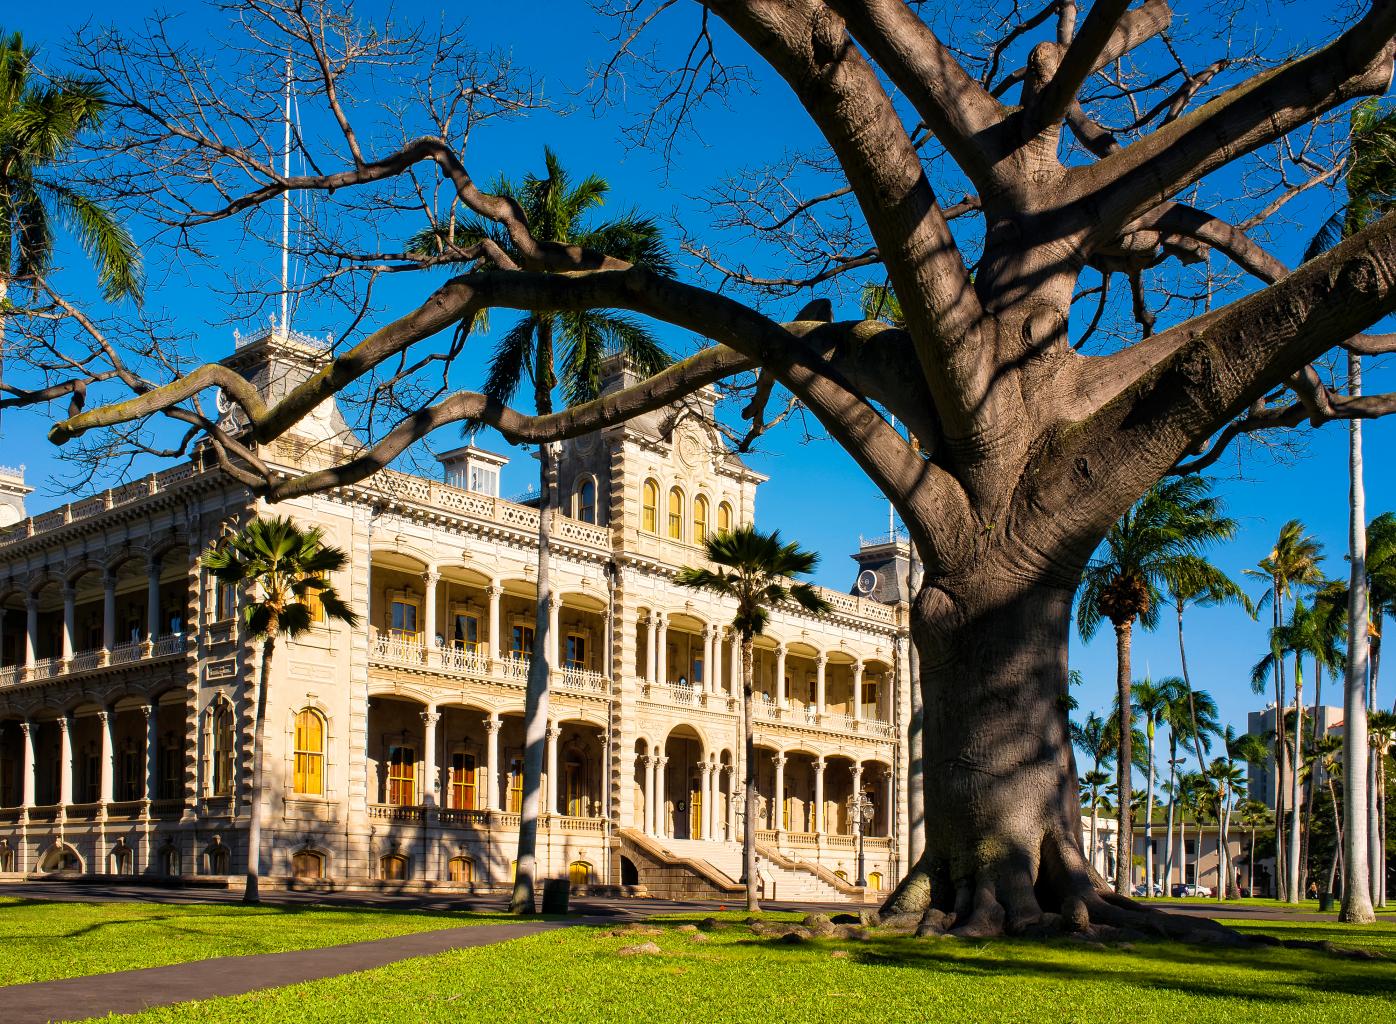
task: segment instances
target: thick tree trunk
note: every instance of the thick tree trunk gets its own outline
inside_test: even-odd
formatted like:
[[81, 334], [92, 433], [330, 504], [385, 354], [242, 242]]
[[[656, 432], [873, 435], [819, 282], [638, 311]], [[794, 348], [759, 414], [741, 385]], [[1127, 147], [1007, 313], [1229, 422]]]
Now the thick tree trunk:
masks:
[[[908, 669], [912, 684], [910, 688], [910, 720], [907, 724], [908, 776], [906, 783], [908, 818], [908, 868], [919, 863], [924, 853], [926, 823], [925, 814], [924, 749], [924, 702], [920, 684], [920, 661], [917, 645], [911, 642], [908, 652]], [[914, 541], [910, 545], [911, 562], [908, 575], [908, 589], [910, 594], [917, 593], [921, 580], [921, 564]]]
[[1147, 780], [1146, 817], [1143, 825], [1145, 853], [1145, 875], [1146, 896], [1153, 897], [1154, 873], [1154, 862], [1152, 838], [1152, 818], [1154, 810], [1155, 775], [1155, 724], [1151, 719], [1148, 724], [1149, 742], [1149, 766]]
[[752, 635], [744, 633], [741, 639], [743, 702], [743, 743], [745, 767], [743, 846], [743, 869], [745, 878], [747, 911], [759, 911], [759, 881], [756, 865], [757, 793], [757, 763], [755, 751], [754, 720], [754, 641]]
[[542, 795], [542, 774], [545, 754], [550, 700], [550, 677], [552, 652], [550, 558], [551, 517], [554, 508], [552, 467], [556, 446], [549, 443], [539, 446], [541, 499], [539, 511], [537, 593], [534, 640], [526, 690], [524, 771], [515, 880], [510, 902], [510, 912], [517, 914], [533, 914], [536, 909], [535, 891], [537, 834]]
[[1254, 872], [1256, 848], [1256, 830], [1252, 827], [1250, 839], [1250, 847], [1247, 865], [1248, 876], [1248, 883], [1247, 888], [1249, 897], [1255, 897], [1254, 876]]
[[1175, 854], [1173, 837], [1176, 802], [1176, 743], [1170, 738], [1170, 759], [1169, 789], [1170, 795], [1167, 811], [1164, 864], [1162, 889], [1165, 896], [1171, 895], [1172, 875]]
[[[1302, 823], [1301, 843], [1300, 848], [1301, 884], [1306, 892], [1308, 888], [1308, 877], [1312, 870], [1310, 854], [1312, 835], [1312, 827], [1316, 795], [1315, 773], [1311, 773], [1304, 783], [1305, 808]], [[1314, 678], [1314, 695], [1310, 725], [1310, 735], [1312, 750], [1317, 750], [1320, 737], [1320, 725], [1319, 710], [1321, 706], [1322, 672], [1317, 657], [1313, 656], [1311, 660]]]
[[1131, 665], [1132, 620], [1115, 624], [1117, 653], [1117, 699], [1120, 719], [1117, 770], [1118, 825], [1117, 842], [1117, 857], [1114, 883], [1116, 894], [1129, 896], [1132, 871], [1132, 730]]
[[244, 903], [260, 903], [259, 883], [261, 863], [261, 824], [264, 800], [263, 766], [269, 682], [277, 630], [279, 626], [278, 615], [273, 611], [270, 615], [263, 643], [253, 727], [252, 782], [249, 800], [249, 821], [247, 837], [247, 864]]
[[[1367, 715], [1368, 667], [1367, 637], [1369, 607], [1367, 585], [1365, 501], [1361, 419], [1353, 419], [1349, 424], [1350, 456], [1350, 575], [1348, 615], [1349, 651], [1344, 691], [1343, 795], [1346, 836], [1342, 843], [1345, 876], [1340, 920], [1354, 924], [1375, 921], [1369, 872], [1367, 763], [1370, 752]], [[1361, 393], [1361, 356], [1348, 354], [1350, 393], [1355, 396]]]
[[[1285, 675], [1285, 662], [1283, 656], [1277, 656], [1274, 663], [1275, 723], [1275, 758], [1276, 764], [1274, 833], [1275, 859], [1274, 883], [1276, 899], [1286, 900], [1288, 873], [1284, 845], [1286, 798], [1284, 787], [1288, 766], [1287, 730], [1285, 720], [1285, 701], [1287, 689]], [[1279, 579], [1275, 577], [1272, 588], [1273, 627], [1277, 629], [1283, 620], [1283, 593]]]

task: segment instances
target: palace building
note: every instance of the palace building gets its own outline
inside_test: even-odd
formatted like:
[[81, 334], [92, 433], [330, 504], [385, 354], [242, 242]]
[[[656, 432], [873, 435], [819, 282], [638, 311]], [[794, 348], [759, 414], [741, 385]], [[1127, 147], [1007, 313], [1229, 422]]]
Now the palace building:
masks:
[[[242, 631], [238, 595], [201, 570], [200, 555], [220, 536], [257, 514], [285, 514], [321, 528], [351, 559], [333, 582], [361, 619], [357, 627], [322, 621], [306, 636], [278, 642], [268, 694], [261, 862], [267, 885], [495, 890], [510, 884], [520, 808], [525, 683], [535, 621], [538, 502], [500, 497], [502, 457], [469, 445], [441, 455], [440, 479], [389, 471], [321, 495], [264, 506], [200, 452], [190, 461], [33, 517], [23, 517], [23, 475], [1, 470], [11, 524], [0, 530], [0, 872], [28, 876], [178, 876], [238, 880], [246, 868], [253, 715], [260, 646]], [[542, 876], [663, 895], [725, 898], [737, 893], [743, 814], [741, 663], [727, 602], [675, 584], [678, 569], [700, 562], [706, 534], [754, 520], [761, 477], [728, 451], [713, 424], [713, 394], [699, 394], [669, 408], [564, 444], [557, 477], [563, 507], [553, 514], [552, 679], [539, 859]], [[850, 593], [824, 592], [834, 611], [817, 619], [791, 607], [777, 610], [755, 653], [760, 865], [768, 898], [873, 899], [906, 869], [907, 543], [895, 535], [859, 545]], [[302, 335], [271, 329], [239, 342], [226, 361], [274, 399], [320, 364], [324, 347]], [[358, 445], [332, 401], [258, 456], [288, 470], [331, 464]], [[633, 379], [623, 363], [611, 362], [607, 388]], [[867, 886], [856, 886], [860, 816]]]

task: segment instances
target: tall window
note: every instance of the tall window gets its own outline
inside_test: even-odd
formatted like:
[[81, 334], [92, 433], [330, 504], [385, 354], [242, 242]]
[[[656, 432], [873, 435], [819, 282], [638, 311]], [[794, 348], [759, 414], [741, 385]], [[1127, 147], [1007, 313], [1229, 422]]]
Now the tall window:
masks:
[[718, 507], [717, 528], [718, 532], [731, 532], [733, 525], [733, 517], [732, 508], [730, 504], [724, 501], [720, 503]]
[[133, 740], [128, 739], [118, 753], [117, 763], [119, 770], [116, 789], [120, 799], [124, 801], [133, 801], [142, 799], [143, 751], [137, 747]]
[[180, 736], [172, 732], [165, 734], [158, 752], [158, 787], [157, 798], [164, 800], [173, 800], [180, 797], [182, 788], [184, 752]]
[[406, 880], [408, 872], [408, 862], [405, 856], [398, 854], [390, 854], [380, 859], [381, 878], [385, 880]]
[[401, 806], [415, 805], [416, 801], [415, 768], [415, 749], [407, 746], [391, 746], [389, 751], [387, 804]]
[[569, 866], [568, 870], [569, 884], [574, 885], [587, 885], [591, 883], [593, 875], [592, 865], [585, 861], [574, 861]]
[[668, 501], [668, 535], [671, 539], [682, 540], [684, 505], [684, 497], [682, 492], [679, 488], [675, 487], [670, 489]]
[[[98, 801], [100, 794], [100, 755], [93, 745], [89, 745], [82, 758], [80, 799], [79, 803], [93, 803]], [[5, 773], [0, 768], [0, 799], [3, 799], [8, 790], [3, 777]]]
[[652, 480], [646, 480], [643, 486], [642, 495], [642, 519], [641, 528], [645, 533], [658, 534], [658, 512], [659, 490], [657, 483]]
[[237, 599], [237, 591], [235, 585], [219, 580], [216, 585], [216, 617], [219, 621], [236, 617]]
[[233, 713], [232, 705], [225, 700], [218, 700], [214, 706], [212, 729], [212, 795], [218, 797], [232, 795], [235, 764]]
[[530, 625], [518, 624], [513, 627], [511, 646], [511, 656], [517, 659], [531, 656], [534, 644], [535, 628]]
[[324, 778], [323, 774], [326, 721], [316, 709], [306, 708], [297, 713], [294, 730], [294, 793], [304, 795], [324, 795]]
[[587, 479], [579, 487], [577, 493], [577, 518], [584, 522], [596, 524], [596, 486], [593, 480]]
[[452, 757], [450, 772], [449, 806], [453, 809], [472, 810], [477, 808], [477, 768], [475, 755], [465, 753], [454, 753]]
[[523, 789], [523, 761], [519, 759], [511, 759], [508, 782], [508, 811], [515, 813], [521, 813]]
[[453, 617], [453, 643], [456, 649], [470, 653], [474, 653], [478, 650], [480, 633], [480, 620], [478, 616], [473, 614], [458, 612]]
[[305, 605], [309, 613], [310, 621], [314, 623], [322, 623], [326, 621], [325, 611], [321, 597], [322, 587], [307, 587], [301, 598], [301, 603]]
[[585, 766], [580, 757], [576, 755], [570, 755], [563, 767], [563, 784], [564, 814], [574, 817], [588, 817], [588, 810], [586, 796], [586, 785]]
[[388, 627], [392, 636], [404, 639], [414, 640], [419, 636], [418, 623], [419, 606], [415, 600], [403, 597], [395, 597], [390, 602]]
[[584, 634], [570, 633], [566, 637], [565, 660], [565, 667], [584, 670], [587, 666], [587, 638]]
[[695, 498], [693, 520], [693, 543], [702, 544], [707, 540], [709, 525], [709, 502], [705, 496], [700, 495]]

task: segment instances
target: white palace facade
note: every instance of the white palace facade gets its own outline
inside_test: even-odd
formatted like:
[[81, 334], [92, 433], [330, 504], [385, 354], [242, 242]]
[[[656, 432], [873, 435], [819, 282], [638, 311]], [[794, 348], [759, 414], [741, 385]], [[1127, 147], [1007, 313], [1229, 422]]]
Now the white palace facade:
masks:
[[[245, 867], [258, 646], [239, 628], [238, 597], [200, 569], [200, 555], [219, 535], [258, 514], [284, 514], [320, 527], [351, 559], [334, 583], [361, 619], [357, 627], [321, 621], [308, 635], [278, 644], [268, 696], [262, 867], [271, 885], [488, 891], [510, 883], [521, 799], [524, 692], [535, 614], [538, 505], [499, 497], [501, 458], [470, 446], [442, 456], [442, 479], [389, 471], [325, 494], [265, 507], [204, 456], [0, 529], [0, 875], [180, 877], [238, 884]], [[557, 478], [563, 506], [554, 516], [553, 673], [539, 857], [543, 875], [595, 888], [714, 898], [736, 894], [742, 828], [741, 665], [726, 601], [676, 585], [677, 569], [701, 561], [705, 533], [753, 520], [760, 477], [727, 451], [712, 424], [712, 395], [565, 444]], [[906, 868], [906, 544], [895, 537], [861, 545], [855, 593], [824, 592], [834, 611], [820, 618], [779, 608], [755, 651], [760, 863], [768, 897], [872, 899]], [[271, 331], [242, 342], [227, 361], [274, 397], [323, 358], [308, 338]], [[325, 464], [355, 443], [332, 404], [259, 455], [290, 470]], [[857, 882], [855, 792], [871, 807], [863, 833], [867, 887]], [[23, 480], [10, 473], [6, 490], [22, 511]], [[628, 378], [613, 364], [608, 387]], [[811, 486], [812, 502], [835, 500]]]

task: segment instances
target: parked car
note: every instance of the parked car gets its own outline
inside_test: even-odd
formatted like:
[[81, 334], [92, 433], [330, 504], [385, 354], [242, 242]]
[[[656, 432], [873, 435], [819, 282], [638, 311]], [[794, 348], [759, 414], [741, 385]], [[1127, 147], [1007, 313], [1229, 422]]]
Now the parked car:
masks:
[[1174, 898], [1191, 897], [1209, 897], [1215, 894], [1211, 888], [1193, 883], [1178, 883], [1173, 886], [1172, 893]]
[[[1149, 891], [1144, 883], [1138, 883], [1133, 887], [1132, 894], [1136, 897], [1145, 897], [1149, 895]], [[1158, 883], [1154, 883], [1152, 895], [1158, 897], [1163, 895], [1162, 887]]]

